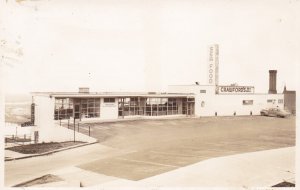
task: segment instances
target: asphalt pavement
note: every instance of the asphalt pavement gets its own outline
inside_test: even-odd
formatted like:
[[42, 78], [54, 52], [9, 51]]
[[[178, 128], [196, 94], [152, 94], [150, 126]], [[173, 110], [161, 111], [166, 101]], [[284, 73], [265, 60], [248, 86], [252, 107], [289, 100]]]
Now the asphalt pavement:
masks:
[[[209, 159], [252, 152], [295, 146], [295, 118], [276, 118], [255, 116], [249, 117], [217, 117], [197, 118], [166, 120], [152, 120], [119, 122], [92, 124], [91, 129], [91, 136], [97, 139], [101, 143], [62, 152], [56, 153], [52, 155], [15, 161], [5, 162], [5, 185], [9, 186], [29, 180], [39, 176], [60, 171], [74, 171], [70, 168], [91, 173], [99, 178], [110, 176], [111, 178], [132, 181], [140, 181], [180, 169]], [[82, 127], [80, 131], [84, 133], [89, 132]], [[294, 160], [289, 157], [288, 162], [293, 163]], [[77, 172], [77, 179], [81, 175]], [[89, 183], [95, 185], [95, 183]]]

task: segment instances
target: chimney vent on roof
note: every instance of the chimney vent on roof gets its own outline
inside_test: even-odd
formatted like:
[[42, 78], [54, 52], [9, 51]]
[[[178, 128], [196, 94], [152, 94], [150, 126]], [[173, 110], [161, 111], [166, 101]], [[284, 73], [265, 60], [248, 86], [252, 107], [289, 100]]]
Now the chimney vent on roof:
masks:
[[87, 87], [79, 87], [79, 93], [87, 93], [88, 95], [89, 91], [89, 88]]
[[276, 85], [276, 80], [277, 70], [269, 70], [269, 94], [277, 94]]

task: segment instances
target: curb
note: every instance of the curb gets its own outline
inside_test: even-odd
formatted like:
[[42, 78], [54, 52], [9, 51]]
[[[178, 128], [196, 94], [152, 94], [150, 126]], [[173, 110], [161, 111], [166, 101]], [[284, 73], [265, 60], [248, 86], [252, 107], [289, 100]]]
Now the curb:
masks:
[[85, 146], [94, 144], [98, 143], [98, 139], [97, 141], [89, 143], [85, 143], [78, 145], [76, 145], [72, 146], [59, 149], [43, 153], [39, 154], [29, 155], [30, 156], [25, 156], [14, 158], [5, 158], [5, 161], [11, 161], [23, 159], [35, 157], [48, 155], [51, 154], [58, 152], [60, 152], [66, 150], [72, 149]]

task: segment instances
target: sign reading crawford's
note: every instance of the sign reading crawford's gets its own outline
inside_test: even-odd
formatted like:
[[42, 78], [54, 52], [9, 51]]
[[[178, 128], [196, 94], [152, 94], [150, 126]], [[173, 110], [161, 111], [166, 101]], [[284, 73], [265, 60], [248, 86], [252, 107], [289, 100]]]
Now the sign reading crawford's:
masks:
[[254, 86], [218, 86], [218, 93], [221, 94], [235, 94], [246, 93], [244, 94], [254, 93]]

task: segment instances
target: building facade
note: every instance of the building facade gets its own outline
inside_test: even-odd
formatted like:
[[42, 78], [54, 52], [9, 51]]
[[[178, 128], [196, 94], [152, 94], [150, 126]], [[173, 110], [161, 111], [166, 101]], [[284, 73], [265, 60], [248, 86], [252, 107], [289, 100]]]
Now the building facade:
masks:
[[208, 116], [224, 116], [247, 115], [260, 115], [260, 112], [262, 109], [276, 107], [282, 109], [284, 108], [284, 98], [283, 94], [280, 94], [254, 93], [254, 90], [249, 92], [246, 90], [253, 87], [237, 86], [226, 86], [227, 88], [230, 87], [235, 91], [227, 92], [221, 92], [221, 89], [225, 86], [202, 85], [174, 85], [169, 87], [169, 92], [178, 92], [182, 93], [187, 92], [193, 92], [195, 99], [195, 117]]
[[219, 46], [216, 44], [209, 47], [208, 85], [199, 85], [198, 81], [195, 85], [170, 85], [167, 93], [158, 93], [152, 92], [142, 93], [138, 92], [134, 93], [117, 92], [119, 93], [105, 92], [90, 92], [88, 88], [80, 88], [78, 92], [67, 92], [63, 93], [53, 92], [49, 92], [33, 93], [32, 121], [38, 130], [40, 134], [41, 139], [54, 140], [55, 132], [52, 128], [57, 125], [57, 121], [77, 121], [81, 122], [96, 121], [114, 121], [132, 118], [143, 118], [148, 119], [153, 118], [176, 117], [192, 117], [217, 116], [260, 115], [260, 110], [268, 108], [279, 108], [281, 109], [288, 108], [295, 111], [295, 93], [285, 90], [283, 94], [278, 94], [276, 88], [276, 80], [277, 70], [269, 70], [269, 93], [255, 93], [254, 86], [223, 85], [219, 85]]
[[296, 91], [291, 91], [286, 89], [286, 85], [284, 88], [283, 94], [284, 96], [284, 108], [289, 111], [293, 114], [295, 115], [296, 113]]

